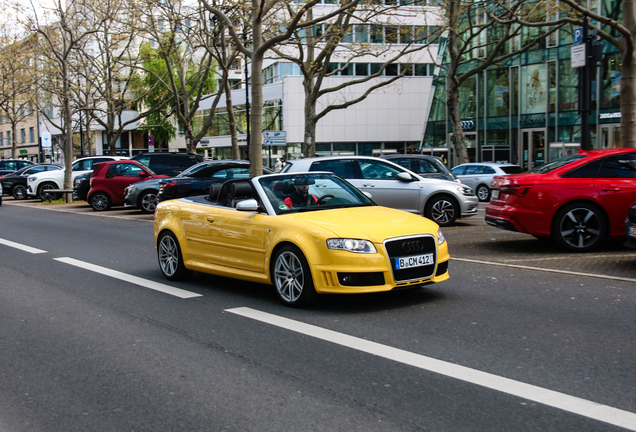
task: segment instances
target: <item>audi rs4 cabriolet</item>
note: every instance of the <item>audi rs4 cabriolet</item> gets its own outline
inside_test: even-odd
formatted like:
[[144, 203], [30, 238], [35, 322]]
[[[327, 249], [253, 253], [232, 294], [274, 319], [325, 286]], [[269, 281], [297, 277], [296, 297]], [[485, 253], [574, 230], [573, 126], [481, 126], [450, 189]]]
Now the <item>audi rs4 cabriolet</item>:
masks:
[[157, 206], [154, 224], [155, 243], [161, 272], [169, 280], [184, 280], [194, 271], [271, 285], [284, 304], [295, 307], [309, 305], [322, 293], [368, 293], [415, 287], [448, 279], [448, 246], [438, 225], [426, 218], [404, 211], [377, 206], [370, 197], [333, 173], [313, 172], [259, 176], [251, 179], [232, 180], [211, 186], [209, 195], [190, 197], [162, 202]]

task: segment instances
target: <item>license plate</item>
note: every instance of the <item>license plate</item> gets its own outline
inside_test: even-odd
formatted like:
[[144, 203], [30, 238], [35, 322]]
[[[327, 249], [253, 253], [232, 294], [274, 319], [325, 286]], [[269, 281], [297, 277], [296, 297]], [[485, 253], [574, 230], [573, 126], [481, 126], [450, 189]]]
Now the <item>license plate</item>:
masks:
[[628, 227], [628, 235], [631, 237], [635, 237], [636, 239], [636, 227], [630, 227], [632, 226]]
[[492, 199], [498, 199], [500, 194], [500, 190], [496, 189], [495, 189], [493, 190], [492, 191]]
[[430, 265], [434, 264], [434, 253], [429, 253], [431, 254], [426, 254], [408, 257], [399, 258], [395, 258], [395, 269], [397, 270], [415, 267]]

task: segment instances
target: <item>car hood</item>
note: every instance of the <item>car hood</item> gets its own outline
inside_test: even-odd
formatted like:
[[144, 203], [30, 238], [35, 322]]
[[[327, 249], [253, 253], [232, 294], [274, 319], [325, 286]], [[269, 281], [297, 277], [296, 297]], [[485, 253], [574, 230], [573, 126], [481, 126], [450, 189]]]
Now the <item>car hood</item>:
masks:
[[322, 210], [298, 213], [292, 213], [278, 217], [289, 218], [299, 222], [309, 223], [332, 232], [338, 237], [345, 238], [367, 239], [375, 243], [380, 243], [388, 238], [422, 234], [435, 234], [440, 227], [430, 220], [417, 215], [399, 210], [378, 206], [362, 207]]

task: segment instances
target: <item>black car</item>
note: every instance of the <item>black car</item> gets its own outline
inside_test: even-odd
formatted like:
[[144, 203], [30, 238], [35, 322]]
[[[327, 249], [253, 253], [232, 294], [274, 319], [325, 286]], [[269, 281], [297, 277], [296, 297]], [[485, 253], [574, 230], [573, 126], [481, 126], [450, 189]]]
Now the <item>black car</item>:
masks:
[[0, 175], [12, 173], [18, 170], [26, 167], [35, 165], [35, 163], [27, 160], [21, 159], [2, 159], [0, 162]]
[[628, 210], [625, 225], [626, 240], [624, 244], [628, 247], [636, 248], [636, 202], [631, 204]]
[[93, 172], [89, 172], [84, 174], [78, 175], [75, 179], [73, 183], [73, 200], [86, 200], [88, 193], [90, 189], [90, 179]]
[[181, 152], [153, 152], [149, 153], [143, 153], [135, 155], [131, 158], [147, 167], [156, 174], [163, 174], [171, 176], [175, 176], [192, 166], [205, 160], [203, 156], [198, 154]]
[[[167, 179], [161, 179], [159, 182], [160, 188], [157, 197], [159, 202], [183, 197], [199, 195], [208, 195], [211, 184], [218, 183], [222, 183], [231, 179], [239, 179], [243, 178], [248, 179], [250, 176], [249, 172], [250, 164], [248, 161], [235, 160], [218, 160], [205, 162], [193, 167], [181, 176]], [[264, 175], [272, 173], [271, 169], [263, 168]]]
[[417, 154], [404, 155], [398, 154], [396, 155], [392, 155], [384, 156], [384, 158], [405, 168], [423, 177], [427, 178], [444, 179], [461, 183], [455, 175], [451, 173], [447, 166], [442, 162], [440, 158], [433, 156]]
[[28, 198], [27, 191], [27, 178], [31, 175], [45, 171], [59, 170], [63, 169], [63, 166], [58, 164], [39, 164], [37, 165], [28, 165], [16, 171], [0, 177], [0, 182], [2, 183], [4, 194], [13, 196], [17, 200], [22, 200]]

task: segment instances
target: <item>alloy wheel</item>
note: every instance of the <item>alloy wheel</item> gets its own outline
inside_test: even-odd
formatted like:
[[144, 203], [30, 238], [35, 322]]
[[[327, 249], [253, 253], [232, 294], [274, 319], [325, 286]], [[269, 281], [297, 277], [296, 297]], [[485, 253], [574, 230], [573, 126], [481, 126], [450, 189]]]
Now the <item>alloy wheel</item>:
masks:
[[303, 293], [304, 285], [304, 274], [301, 262], [294, 252], [288, 251], [283, 251], [276, 259], [274, 270], [274, 276], [276, 289], [283, 300], [289, 303], [293, 303], [297, 301]]
[[161, 238], [159, 245], [159, 262], [163, 273], [169, 277], [174, 276], [177, 271], [179, 259], [179, 251], [176, 243], [170, 235], [166, 235]]
[[574, 208], [565, 214], [560, 221], [559, 232], [562, 239], [567, 245], [574, 249], [585, 250], [591, 247], [597, 243], [601, 235], [603, 222], [597, 213], [590, 208], [581, 207]]

